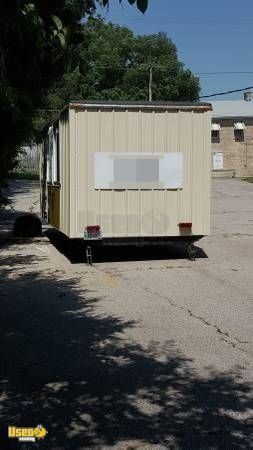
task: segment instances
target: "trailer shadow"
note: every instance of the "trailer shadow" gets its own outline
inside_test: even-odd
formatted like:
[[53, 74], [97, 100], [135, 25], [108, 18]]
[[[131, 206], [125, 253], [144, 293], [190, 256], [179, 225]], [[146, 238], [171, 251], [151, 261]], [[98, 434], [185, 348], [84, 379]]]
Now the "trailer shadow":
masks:
[[[165, 260], [183, 259], [187, 259], [186, 244], [178, 242], [172, 242], [167, 245], [154, 245], [136, 246], [132, 245], [104, 246], [95, 245], [93, 249], [93, 261], [98, 263], [131, 261]], [[54, 247], [61, 253], [68, 258], [72, 264], [79, 264], [85, 262], [85, 247], [84, 242], [80, 239], [70, 239], [62, 233], [55, 229], [49, 228], [45, 233]], [[195, 245], [196, 251], [196, 258], [209, 258], [203, 249]]]
[[239, 370], [234, 373], [219, 373], [210, 371], [208, 376], [202, 377], [193, 370], [193, 363], [177, 350], [176, 343], [170, 341], [165, 343], [153, 342], [147, 347], [129, 339], [127, 330], [140, 326], [139, 322], [130, 322], [105, 314], [98, 308], [101, 298], [80, 287], [78, 278], [74, 278], [59, 270], [44, 272], [33, 270], [36, 257], [26, 260], [26, 276], [23, 272], [24, 261], [14, 255], [2, 260], [0, 291], [1, 312], [0, 321], [1, 372], [0, 416], [1, 426], [1, 446], [5, 449], [27, 449], [31, 447], [7, 437], [7, 426], [35, 426], [41, 422], [49, 432], [44, 441], [32, 443], [32, 448], [59, 450], [102, 449], [116, 445], [122, 450], [125, 443], [134, 440], [151, 445], [161, 444], [170, 449], [195, 450], [205, 449], [226, 450], [243, 450], [251, 448], [252, 429], [248, 415], [252, 406], [250, 395], [250, 386], [240, 381]]

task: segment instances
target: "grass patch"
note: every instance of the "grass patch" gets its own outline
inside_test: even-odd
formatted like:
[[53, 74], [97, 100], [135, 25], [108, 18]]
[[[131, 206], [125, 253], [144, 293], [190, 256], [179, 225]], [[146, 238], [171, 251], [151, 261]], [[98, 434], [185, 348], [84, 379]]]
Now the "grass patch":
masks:
[[39, 180], [39, 174], [35, 172], [31, 171], [16, 171], [11, 173], [11, 178], [14, 179], [32, 180]]
[[247, 178], [242, 178], [242, 181], [244, 181], [248, 182], [253, 183], [253, 177], [245, 177]]

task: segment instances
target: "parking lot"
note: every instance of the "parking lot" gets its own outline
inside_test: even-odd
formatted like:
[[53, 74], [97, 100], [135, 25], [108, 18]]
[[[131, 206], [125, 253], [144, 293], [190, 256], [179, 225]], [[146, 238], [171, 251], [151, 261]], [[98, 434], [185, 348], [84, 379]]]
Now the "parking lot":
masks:
[[[0, 405], [0, 420], [4, 426], [42, 423], [48, 430], [48, 438], [38, 448], [73, 450], [94, 448], [141, 449], [163, 448], [188, 450], [205, 449], [237, 450], [253, 448], [252, 433], [252, 385], [253, 329], [252, 325], [253, 285], [252, 267], [253, 243], [253, 184], [235, 179], [213, 179], [212, 184], [212, 234], [198, 243], [198, 259], [194, 262], [188, 261], [182, 248], [173, 247], [163, 248], [109, 250], [97, 256], [94, 266], [89, 267], [78, 259], [71, 262], [64, 251], [60, 252], [46, 237], [28, 242], [1, 240], [1, 254], [0, 299], [2, 304], [1, 327], [2, 393]], [[36, 189], [29, 199], [20, 186], [14, 198], [15, 210], [28, 209], [36, 200]], [[6, 440], [3, 428], [0, 435], [11, 449], [12, 442]]]

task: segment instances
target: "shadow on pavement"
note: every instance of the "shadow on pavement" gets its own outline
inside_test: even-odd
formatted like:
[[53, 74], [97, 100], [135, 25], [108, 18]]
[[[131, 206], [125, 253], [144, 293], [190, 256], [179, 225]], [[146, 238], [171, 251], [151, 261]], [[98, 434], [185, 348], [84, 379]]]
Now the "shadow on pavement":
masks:
[[[14, 223], [17, 218], [21, 215], [28, 212], [37, 212], [33, 210], [38, 210], [39, 204], [39, 184], [37, 181], [25, 180], [9, 180], [8, 184], [8, 188], [3, 189], [3, 192], [8, 199], [9, 203], [6, 207], [0, 208], [0, 238], [12, 235]], [[15, 203], [15, 202], [19, 197], [24, 198], [30, 198], [29, 209], [20, 210]], [[38, 191], [36, 195], [33, 194], [33, 190]]]
[[[241, 450], [252, 448], [252, 427], [246, 416], [252, 406], [250, 398], [250, 386], [242, 383], [236, 373], [212, 373], [203, 378], [194, 372], [191, 361], [178, 352], [174, 342], [167, 342], [164, 346], [154, 341], [147, 349], [132, 341], [123, 334], [129, 329], [139, 327], [139, 323], [129, 322], [104, 314], [98, 307], [100, 299], [88, 292], [80, 289], [78, 279], [67, 277], [65, 272], [48, 270], [47, 274], [34, 270], [36, 257], [26, 259], [26, 273], [23, 272], [24, 261], [9, 253], [7, 261], [2, 255], [1, 262], [0, 299], [1, 305], [0, 328], [1, 368], [0, 418], [1, 428], [1, 449], [23, 449], [34, 448], [56, 450], [75, 450], [95, 448], [103, 449], [121, 442], [138, 439], [153, 445], [159, 443], [171, 449], [194, 450], [202, 449]], [[30, 445], [6, 438], [8, 425], [21, 426], [35, 426], [41, 423], [48, 429], [46, 440]]]
[[39, 181], [21, 179], [14, 180], [16, 179], [10, 179], [8, 182], [8, 187], [4, 189], [4, 191], [9, 200], [12, 201], [16, 199], [19, 194], [26, 195], [32, 194], [31, 193], [31, 189], [38, 189], [38, 198], [39, 196], [39, 185], [40, 185]]
[[[187, 259], [186, 245], [179, 242], [177, 243], [170, 243], [167, 245], [161, 245], [129, 246], [106, 246], [102, 247], [96, 246], [92, 249], [93, 255], [93, 262], [97, 263], [105, 262], [134, 261], [161, 260], [183, 259]], [[80, 239], [70, 239], [62, 233], [50, 227], [45, 234], [58, 251], [66, 256], [72, 264], [79, 264], [86, 261], [85, 252], [85, 247], [84, 242]], [[205, 252], [199, 247], [195, 245], [197, 252], [196, 258], [208, 258]]]

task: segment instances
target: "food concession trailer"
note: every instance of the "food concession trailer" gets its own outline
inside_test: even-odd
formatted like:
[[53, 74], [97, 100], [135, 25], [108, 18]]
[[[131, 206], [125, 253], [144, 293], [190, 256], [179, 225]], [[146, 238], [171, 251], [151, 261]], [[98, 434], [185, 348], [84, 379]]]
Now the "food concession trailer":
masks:
[[211, 105], [207, 103], [157, 102], [72, 101], [63, 110], [56, 121], [48, 128], [42, 147], [41, 181], [42, 215], [53, 226], [72, 239], [85, 239], [87, 261], [91, 263], [91, 252], [94, 245], [110, 245], [167, 244], [172, 240], [181, 240], [187, 244], [189, 257], [194, 258], [194, 242], [210, 232], [210, 152]]

